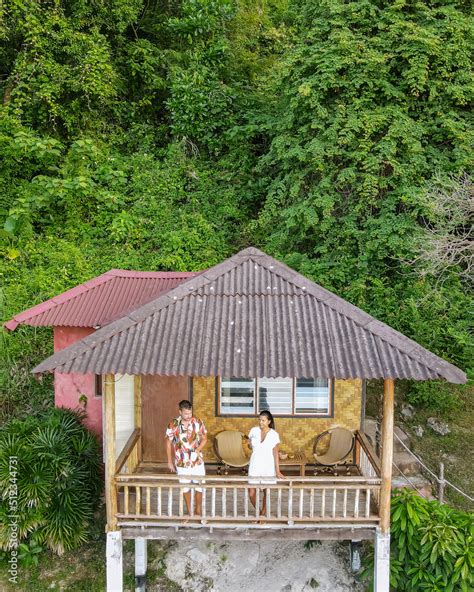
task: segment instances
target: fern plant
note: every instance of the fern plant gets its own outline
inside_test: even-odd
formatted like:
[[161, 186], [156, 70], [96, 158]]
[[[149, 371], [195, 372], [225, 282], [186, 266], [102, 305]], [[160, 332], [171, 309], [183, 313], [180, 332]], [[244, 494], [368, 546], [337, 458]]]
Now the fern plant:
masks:
[[102, 485], [100, 449], [95, 436], [86, 429], [82, 423], [84, 412], [65, 409], [52, 409], [42, 415], [29, 417], [24, 420], [13, 420], [6, 427], [0, 437], [0, 487], [3, 492], [0, 501], [0, 549], [7, 550], [11, 547], [16, 527], [18, 535], [18, 542], [30, 548], [31, 539], [35, 542], [35, 548], [46, 547], [60, 555], [65, 551], [74, 549], [87, 540], [88, 530], [98, 503]]

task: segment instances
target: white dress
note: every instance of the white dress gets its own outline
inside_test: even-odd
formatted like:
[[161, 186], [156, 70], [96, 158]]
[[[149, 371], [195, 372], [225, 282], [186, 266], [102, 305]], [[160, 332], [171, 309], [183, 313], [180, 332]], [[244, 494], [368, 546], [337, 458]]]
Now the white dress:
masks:
[[273, 428], [268, 432], [263, 442], [261, 442], [261, 431], [259, 427], [255, 427], [250, 430], [249, 436], [252, 448], [252, 452], [250, 460], [248, 473], [249, 477], [260, 477], [263, 479], [249, 479], [249, 484], [271, 484], [277, 482], [274, 480], [269, 480], [268, 477], [276, 477], [275, 461], [273, 453], [273, 448], [281, 442], [278, 434]]

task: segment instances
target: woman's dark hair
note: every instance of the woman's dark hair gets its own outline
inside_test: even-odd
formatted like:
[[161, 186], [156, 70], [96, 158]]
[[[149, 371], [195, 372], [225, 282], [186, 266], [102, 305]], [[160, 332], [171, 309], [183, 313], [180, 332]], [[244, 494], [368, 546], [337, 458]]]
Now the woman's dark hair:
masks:
[[259, 414], [259, 416], [264, 416], [268, 418], [269, 422], [269, 426], [271, 429], [275, 429], [275, 424], [274, 419], [272, 413], [268, 410], [262, 410]]

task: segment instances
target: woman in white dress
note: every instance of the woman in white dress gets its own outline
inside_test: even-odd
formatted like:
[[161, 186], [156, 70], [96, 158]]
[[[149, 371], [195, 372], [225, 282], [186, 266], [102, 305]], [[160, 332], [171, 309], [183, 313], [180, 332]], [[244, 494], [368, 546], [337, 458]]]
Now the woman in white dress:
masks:
[[[252, 449], [248, 473], [249, 477], [249, 484], [254, 484], [267, 485], [277, 482], [268, 478], [276, 477], [281, 479], [285, 476], [280, 472], [279, 463], [279, 454], [278, 454], [280, 439], [278, 434], [275, 430], [275, 425], [273, 417], [270, 411], [264, 410], [258, 415], [259, 426], [251, 429], [249, 435], [250, 442]], [[249, 488], [249, 496], [253, 505], [256, 506], [256, 488]], [[264, 490], [263, 497], [263, 502], [261, 512], [263, 516], [266, 512], [266, 493]]]

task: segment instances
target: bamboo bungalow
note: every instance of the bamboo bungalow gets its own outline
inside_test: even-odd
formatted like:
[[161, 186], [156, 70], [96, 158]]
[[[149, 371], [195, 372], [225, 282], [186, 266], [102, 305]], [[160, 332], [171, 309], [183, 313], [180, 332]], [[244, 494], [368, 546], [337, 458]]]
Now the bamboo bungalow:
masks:
[[[105, 425], [105, 483], [107, 514], [107, 591], [122, 590], [122, 539], [135, 539], [137, 578], [146, 574], [146, 539], [316, 539], [375, 540], [375, 590], [389, 590], [390, 503], [394, 409], [394, 381], [399, 378], [421, 380], [442, 378], [457, 384], [467, 381], [464, 373], [386, 325], [255, 248], [248, 248], [210, 269], [188, 279], [162, 295], [51, 356], [34, 369], [35, 374], [47, 372], [102, 375]], [[266, 486], [267, 502], [264, 520], [249, 502], [248, 481], [242, 474], [217, 475], [214, 469], [213, 437], [225, 429], [245, 432], [256, 423], [257, 411], [265, 406], [274, 413], [284, 449], [289, 456], [286, 479]], [[187, 515], [183, 501], [183, 485], [165, 469], [164, 427], [177, 412], [177, 401], [190, 398], [195, 415], [206, 422], [209, 440], [205, 455], [209, 475], [190, 486], [192, 497], [197, 486], [203, 489], [201, 515]], [[306, 467], [316, 436], [335, 425], [351, 430], [356, 440], [349, 469], [330, 474], [315, 475]], [[365, 379], [384, 379], [381, 459], [376, 456], [363, 431], [363, 386]]]

